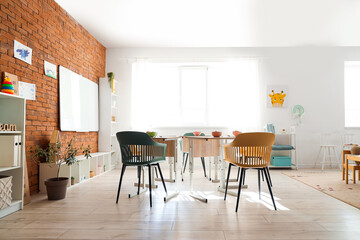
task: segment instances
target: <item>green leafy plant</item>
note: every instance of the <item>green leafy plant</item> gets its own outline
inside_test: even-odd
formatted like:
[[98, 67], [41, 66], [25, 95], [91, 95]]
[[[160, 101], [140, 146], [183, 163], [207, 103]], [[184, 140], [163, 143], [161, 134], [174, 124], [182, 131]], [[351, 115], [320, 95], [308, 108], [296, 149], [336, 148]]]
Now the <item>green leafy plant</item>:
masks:
[[30, 147], [30, 156], [32, 160], [38, 163], [54, 163], [58, 166], [57, 173], [57, 178], [59, 179], [60, 168], [63, 163], [65, 163], [69, 166], [77, 162], [76, 157], [80, 151], [87, 159], [92, 156], [90, 154], [91, 149], [90, 145], [84, 148], [83, 145], [79, 148], [75, 147], [73, 144], [73, 139], [71, 139], [69, 143], [62, 149], [61, 144], [50, 144], [44, 148], [37, 145], [34, 148]]
[[112, 87], [112, 83], [114, 79], [114, 73], [113, 72], [109, 72], [108, 74], [107, 72], [108, 80], [110, 85], [110, 89]]
[[71, 178], [72, 180], [75, 179], [72, 175]]

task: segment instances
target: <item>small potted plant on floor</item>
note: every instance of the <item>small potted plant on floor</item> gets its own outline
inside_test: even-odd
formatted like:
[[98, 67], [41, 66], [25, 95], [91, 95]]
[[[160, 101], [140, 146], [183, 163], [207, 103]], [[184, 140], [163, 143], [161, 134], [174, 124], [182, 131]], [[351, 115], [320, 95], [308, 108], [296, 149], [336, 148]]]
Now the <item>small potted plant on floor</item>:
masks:
[[75, 183], [75, 179], [72, 175], [71, 177], [71, 185], [74, 185]]
[[65, 198], [66, 194], [66, 191], [69, 179], [68, 177], [61, 177], [59, 176], [61, 165], [64, 164], [71, 165], [77, 162], [76, 157], [80, 151], [86, 158], [91, 157], [90, 152], [91, 148], [89, 146], [85, 148], [82, 145], [79, 149], [73, 145], [73, 139], [71, 139], [69, 143], [62, 149], [61, 144], [50, 144], [45, 148], [37, 146], [34, 148], [30, 148], [29, 152], [32, 159], [38, 163], [46, 162], [47, 163], [55, 163], [57, 166], [57, 176], [53, 178], [49, 178], [44, 181], [46, 188], [49, 201], [50, 200], [57, 200]]

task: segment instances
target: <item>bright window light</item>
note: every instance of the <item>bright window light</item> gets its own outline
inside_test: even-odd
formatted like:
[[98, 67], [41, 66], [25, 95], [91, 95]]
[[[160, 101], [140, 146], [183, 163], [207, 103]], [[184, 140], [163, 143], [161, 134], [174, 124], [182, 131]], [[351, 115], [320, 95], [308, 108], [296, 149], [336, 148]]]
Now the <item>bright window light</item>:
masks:
[[344, 64], [344, 85], [345, 119], [345, 127], [360, 127], [360, 104], [359, 106], [360, 99], [360, 95], [358, 94], [358, 90], [360, 87], [360, 61], [346, 61]]
[[236, 129], [253, 129], [259, 127], [259, 90], [257, 60], [251, 59], [201, 62], [160, 62], [139, 60], [133, 64], [132, 97], [132, 128], [140, 130], [145, 130], [160, 127], [176, 127], [209, 126], [226, 127]]

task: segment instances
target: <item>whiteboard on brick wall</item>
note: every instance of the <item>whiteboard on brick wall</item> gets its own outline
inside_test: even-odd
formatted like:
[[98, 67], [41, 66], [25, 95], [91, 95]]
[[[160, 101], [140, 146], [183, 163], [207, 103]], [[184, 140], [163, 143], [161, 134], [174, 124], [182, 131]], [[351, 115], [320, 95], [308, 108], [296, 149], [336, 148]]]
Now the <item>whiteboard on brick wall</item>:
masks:
[[99, 127], [98, 114], [98, 84], [95, 83], [70, 70], [61, 66], [59, 67], [60, 99], [60, 127], [61, 131], [74, 131], [81, 132], [98, 131]]

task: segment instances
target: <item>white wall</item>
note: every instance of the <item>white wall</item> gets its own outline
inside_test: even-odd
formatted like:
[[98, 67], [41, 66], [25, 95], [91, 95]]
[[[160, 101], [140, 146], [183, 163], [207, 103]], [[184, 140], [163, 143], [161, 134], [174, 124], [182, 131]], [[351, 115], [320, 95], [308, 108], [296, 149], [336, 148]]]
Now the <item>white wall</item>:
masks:
[[[319, 142], [320, 134], [326, 132], [334, 132], [334, 141], [340, 146], [341, 142], [340, 135], [346, 132], [354, 133], [360, 137], [360, 129], [344, 129], [344, 96], [343, 71], [344, 61], [360, 61], [360, 47], [286, 47], [282, 48], [144, 48], [108, 49], [106, 54], [107, 72], [112, 71], [120, 84], [120, 94], [121, 130], [129, 130], [131, 126], [131, 62], [136, 58], [220, 58], [243, 57], [259, 57], [260, 94], [263, 104], [261, 108], [261, 124], [273, 123], [278, 130], [284, 128], [288, 130], [294, 123], [291, 112], [293, 105], [299, 104], [305, 107], [305, 114], [301, 125], [296, 129], [297, 135], [297, 153], [300, 167], [312, 167], [319, 150]], [[284, 109], [271, 109], [266, 107], [266, 89], [269, 84], [287, 85], [289, 92], [289, 107]], [[205, 129], [209, 134], [212, 130]], [[170, 129], [169, 133], [176, 132]]]

